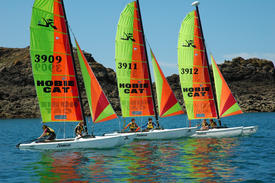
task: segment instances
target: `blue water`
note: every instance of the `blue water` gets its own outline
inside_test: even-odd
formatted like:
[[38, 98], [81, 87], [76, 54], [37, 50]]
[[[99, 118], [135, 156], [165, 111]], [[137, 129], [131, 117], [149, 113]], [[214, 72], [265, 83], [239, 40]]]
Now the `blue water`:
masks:
[[[24, 151], [20, 150], [15, 147], [17, 143], [37, 137], [42, 133], [40, 119], [32, 119], [0, 120], [0, 182], [188, 182], [248, 182], [265, 182], [270, 183], [275, 181], [275, 113], [250, 113], [226, 118], [223, 120], [228, 126], [253, 125], [258, 125], [259, 129], [257, 133], [252, 136], [246, 137], [215, 139], [201, 139], [187, 138], [175, 140], [159, 141], [135, 141], [125, 146], [107, 150], [78, 149], [63, 151]], [[66, 123], [64, 132], [64, 123], [48, 124], [55, 129], [59, 138], [63, 137], [65, 131], [65, 136], [72, 136], [75, 123]], [[166, 128], [184, 127], [186, 123], [185, 117], [179, 116], [163, 119], [159, 122]], [[96, 124], [94, 128], [95, 133], [99, 135], [108, 132], [118, 129], [117, 121]]]

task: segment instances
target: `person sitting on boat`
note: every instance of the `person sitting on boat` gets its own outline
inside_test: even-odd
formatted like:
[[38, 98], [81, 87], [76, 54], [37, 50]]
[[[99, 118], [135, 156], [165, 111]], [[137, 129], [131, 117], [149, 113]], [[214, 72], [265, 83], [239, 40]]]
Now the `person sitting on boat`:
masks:
[[139, 125], [137, 125], [134, 118], [132, 118], [131, 121], [124, 129], [127, 129], [129, 127], [131, 132], [134, 132], [139, 130], [141, 128], [137, 126]]
[[210, 121], [210, 127], [213, 128], [217, 128], [217, 123], [212, 119], [208, 120]]
[[40, 139], [43, 137], [45, 138], [45, 142], [46, 141], [54, 140], [56, 137], [55, 131], [51, 128], [46, 125], [44, 125], [42, 126], [43, 132], [40, 137], [37, 138]]
[[222, 120], [218, 119], [219, 126], [221, 129], [222, 126], [221, 121]]
[[146, 127], [148, 127], [143, 131], [148, 131], [152, 129], [156, 126], [154, 122], [153, 123], [152, 118], [148, 118], [148, 122], [144, 125], [143, 124], [142, 129]]
[[83, 120], [82, 122], [81, 120], [75, 128], [75, 133], [76, 137], [81, 137], [84, 135], [82, 133], [84, 129], [84, 125]]
[[205, 118], [202, 123], [201, 131], [202, 130], [208, 130], [209, 129], [209, 125], [206, 120]]

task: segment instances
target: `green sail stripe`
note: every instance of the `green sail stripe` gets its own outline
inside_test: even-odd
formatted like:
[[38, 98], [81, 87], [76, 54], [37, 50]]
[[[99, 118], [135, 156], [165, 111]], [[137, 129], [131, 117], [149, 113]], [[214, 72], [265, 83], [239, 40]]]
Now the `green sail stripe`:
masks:
[[191, 75], [181, 74], [181, 70], [185, 68], [193, 68], [194, 50], [195, 49], [191, 46], [187, 48], [182, 46], [184, 45], [182, 44], [186, 44], [185, 40], [194, 40], [194, 23], [195, 11], [192, 11], [186, 16], [181, 25], [178, 41], [178, 60], [179, 72], [180, 80], [182, 91], [183, 96], [187, 113], [189, 119], [195, 119], [193, 107], [193, 99], [189, 97], [188, 98], [187, 92], [183, 92], [183, 88], [192, 88], [193, 86], [193, 76]]
[[92, 86], [91, 88], [91, 79], [89, 75], [89, 73], [85, 65], [84, 60], [83, 60], [81, 51], [76, 40], [75, 38], [75, 40], [77, 49], [77, 53], [80, 65], [82, 75], [85, 87], [87, 99], [88, 100], [89, 108], [92, 116], [92, 111], [91, 92], [92, 94], [91, 90]]
[[54, 3], [52, 3], [56, 0], [46, 0], [48, 1], [42, 0], [35, 0], [34, 4], [33, 5], [33, 9], [39, 9], [43, 11], [50, 12], [48, 13], [53, 13], [53, 7]]
[[100, 121], [114, 114], [115, 114], [115, 113], [110, 103], [101, 113], [95, 121], [95, 123]]
[[179, 103], [178, 102], [174, 105], [168, 110], [162, 115], [164, 116], [180, 111], [182, 111], [182, 109]]
[[211, 56], [211, 60], [213, 73], [215, 85], [216, 93], [216, 95], [218, 107], [219, 112], [221, 110], [220, 107], [221, 109], [220, 103], [221, 105], [221, 99], [222, 85], [222, 81], [219, 75], [217, 68], [214, 63], [214, 61], [212, 55]]
[[121, 108], [122, 112], [122, 116], [126, 117], [130, 115], [129, 112], [130, 114], [129, 108], [130, 98], [129, 94], [124, 94], [124, 89], [119, 87], [121, 83], [130, 83], [131, 75], [131, 70], [129, 69], [121, 69], [119, 64], [123, 62], [127, 64], [127, 65], [132, 63], [132, 61], [133, 41], [125, 41], [121, 39], [125, 37], [125, 33], [133, 33], [134, 13], [134, 2], [128, 4], [122, 12], [117, 26], [115, 53], [116, 69], [117, 82], [118, 86], [120, 101]]
[[[53, 10], [53, 0], [46, 1], [40, 0], [36, 0], [34, 3], [33, 8], [30, 29], [30, 55], [31, 55], [33, 75], [35, 83], [37, 95], [41, 113], [42, 121], [47, 122], [52, 121], [51, 116], [51, 111], [48, 107], [44, 107], [42, 105], [51, 103], [51, 93], [45, 93], [42, 87], [37, 87], [37, 81], [42, 80], [47, 81], [52, 79], [52, 71], [49, 69], [45, 69], [42, 71], [41, 65], [35, 62], [37, 54], [53, 55], [54, 45], [54, 32], [51, 28], [47, 29], [36, 26], [41, 21], [41, 17], [48, 19], [54, 19]], [[44, 68], [51, 68], [52, 64], [48, 62], [44, 62]]]
[[161, 98], [162, 94], [163, 82], [160, 71], [158, 69], [156, 61], [154, 58], [154, 56], [152, 51], [150, 48], [151, 56], [151, 57], [153, 68], [155, 80], [156, 90], [157, 95], [158, 107], [159, 114], [160, 114]]
[[227, 111], [223, 113], [221, 117], [222, 117], [234, 112], [239, 111], [241, 110], [238, 104], [239, 103], [236, 103], [230, 107]]

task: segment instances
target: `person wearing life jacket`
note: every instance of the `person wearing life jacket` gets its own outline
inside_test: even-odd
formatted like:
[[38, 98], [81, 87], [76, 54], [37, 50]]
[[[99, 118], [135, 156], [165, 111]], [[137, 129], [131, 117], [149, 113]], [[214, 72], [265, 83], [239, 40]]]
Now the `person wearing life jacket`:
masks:
[[84, 129], [84, 126], [83, 121], [78, 122], [80, 123], [75, 127], [75, 133], [76, 137], [81, 137], [84, 135], [82, 133]]
[[45, 138], [45, 142], [46, 141], [54, 140], [56, 137], [55, 131], [51, 128], [46, 125], [44, 125], [42, 126], [43, 132], [40, 137], [37, 138], [40, 139], [43, 137]]
[[217, 128], [217, 123], [212, 119], [208, 120], [210, 121], [210, 127], [213, 128]]
[[202, 123], [201, 131], [202, 130], [208, 130], [209, 129], [209, 125], [206, 120], [205, 118]]
[[141, 127], [144, 128], [146, 127], [147, 128], [143, 131], [148, 131], [152, 129], [156, 126], [154, 122], [153, 123], [152, 118], [148, 118], [148, 122], [144, 125]]
[[131, 121], [124, 129], [127, 129], [129, 127], [131, 132], [134, 132], [139, 130], [140, 128], [136, 123], [134, 118], [132, 118]]

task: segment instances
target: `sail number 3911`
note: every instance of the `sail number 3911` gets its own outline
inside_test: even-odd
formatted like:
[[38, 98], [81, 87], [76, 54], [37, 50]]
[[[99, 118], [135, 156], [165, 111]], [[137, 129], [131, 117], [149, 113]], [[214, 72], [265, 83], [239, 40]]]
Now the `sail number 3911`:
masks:
[[181, 74], [198, 74], [198, 68], [193, 68], [195, 69], [191, 68], [181, 68]]
[[123, 63], [119, 62], [118, 65], [118, 69], [137, 69], [137, 65], [135, 62], [134, 64], [130, 63]]
[[35, 57], [35, 62], [45, 62], [49, 61], [47, 62], [51, 63], [55, 62], [60, 63], [62, 61], [62, 57], [60, 56], [55, 56], [55, 57], [52, 55], [46, 56], [48, 55], [42, 55], [36, 54]]

